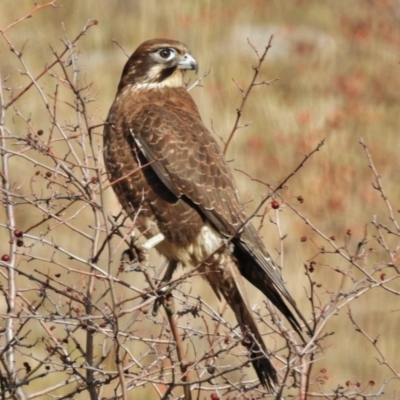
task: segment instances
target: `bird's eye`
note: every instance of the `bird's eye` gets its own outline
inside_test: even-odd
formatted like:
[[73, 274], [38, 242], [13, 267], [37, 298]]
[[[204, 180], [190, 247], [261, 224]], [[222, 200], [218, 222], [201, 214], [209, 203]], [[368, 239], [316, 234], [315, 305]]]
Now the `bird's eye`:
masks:
[[172, 51], [168, 48], [164, 48], [159, 51], [159, 55], [164, 59], [168, 59], [171, 55]]

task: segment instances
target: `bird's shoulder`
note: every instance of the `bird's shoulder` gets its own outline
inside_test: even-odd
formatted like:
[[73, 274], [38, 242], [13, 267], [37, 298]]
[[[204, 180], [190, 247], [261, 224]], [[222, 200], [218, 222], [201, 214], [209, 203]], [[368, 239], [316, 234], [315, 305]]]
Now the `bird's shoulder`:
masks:
[[244, 217], [243, 210], [231, 170], [223, 155], [222, 151], [215, 139], [203, 123], [196, 106], [189, 93], [183, 88], [170, 89], [136, 93], [132, 93], [124, 99], [120, 98], [116, 101], [124, 103], [119, 112], [121, 116], [116, 120], [123, 121], [123, 129], [128, 141], [134, 141], [139, 147], [149, 162], [158, 161], [151, 166], [170, 190], [178, 196], [185, 196], [200, 207], [207, 216], [218, 229], [229, 235]]
[[192, 98], [185, 88], [175, 88], [147, 89], [134, 90], [128, 86], [118, 92], [111, 108], [110, 113], [126, 120], [141, 119], [143, 122], [143, 116], [150, 118], [150, 117], [166, 115], [170, 114], [171, 117], [201, 120], [200, 114], [196, 105]]

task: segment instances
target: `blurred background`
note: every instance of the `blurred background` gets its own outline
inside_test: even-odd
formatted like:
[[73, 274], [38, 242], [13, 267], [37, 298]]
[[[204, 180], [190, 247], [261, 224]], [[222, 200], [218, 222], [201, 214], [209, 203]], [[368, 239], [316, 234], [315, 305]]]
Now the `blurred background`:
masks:
[[[269, 191], [260, 181], [276, 187], [323, 138], [326, 143], [289, 182], [281, 195], [324, 234], [334, 237], [339, 246], [346, 244], [353, 252], [368, 229], [368, 246], [376, 250], [376, 263], [388, 257], [374, 238], [376, 232], [370, 221], [374, 215], [383, 224], [390, 224], [386, 205], [371, 184], [373, 177], [359, 139], [363, 137], [370, 151], [396, 215], [399, 211], [400, 186], [398, 182], [400, 170], [399, 144], [400, 86], [400, 2], [396, 0], [338, 0], [327, 2], [312, 0], [183, 1], [175, 0], [164, 1], [58, 0], [55, 5], [42, 10], [7, 32], [7, 36], [17, 48], [23, 51], [24, 59], [33, 75], [39, 74], [48, 60], [52, 60], [52, 49], [62, 51], [64, 38], [74, 39], [89, 19], [99, 21], [79, 43], [81, 79], [91, 85], [92, 102], [88, 107], [93, 124], [103, 123], [114, 97], [126, 56], [145, 40], [158, 37], [175, 39], [186, 43], [200, 64], [199, 76], [208, 71], [209, 75], [191, 92], [198, 106], [205, 125], [226, 141], [234, 123], [241, 96], [237, 86], [247, 88], [258, 60], [248, 41], [261, 53], [273, 34], [272, 46], [257, 81], [279, 79], [270, 85], [255, 87], [245, 106], [241, 122], [250, 125], [237, 131], [228, 151], [243, 200], [250, 214]], [[356, 332], [344, 307], [337, 317], [331, 319], [325, 331], [335, 333], [326, 340], [324, 351], [316, 362], [315, 372], [323, 371], [325, 389], [331, 390], [350, 381], [360, 381], [365, 386], [370, 381], [380, 384], [392, 375], [388, 368], [380, 363], [373, 346]], [[327, 244], [284, 204], [278, 213], [268, 209], [261, 233], [270, 252], [281, 265], [287, 286], [306, 316], [310, 316], [309, 305], [305, 297], [304, 265]], [[399, 298], [385, 291], [372, 292], [351, 303], [352, 314], [371, 337], [379, 337], [380, 348], [387, 361], [399, 371]], [[342, 258], [332, 253], [317, 257], [318, 266], [312, 277], [321, 285], [318, 295], [322, 303], [338, 290], [340, 281], [332, 269], [347, 266]], [[10, 87], [24, 87], [30, 80], [18, 72], [21, 68], [17, 58], [10, 52], [5, 40], [0, 40], [0, 73]], [[0, 30], [27, 14], [34, 6], [33, 0], [2, 0], [0, 4]], [[18, 103], [18, 109], [30, 116], [32, 125], [38, 128], [49, 125], [48, 117], [41, 112], [41, 105], [33, 97], [31, 102]], [[112, 191], [107, 189], [108, 206], [115, 211], [119, 208]], [[21, 229], [31, 224], [29, 215], [22, 213], [17, 216]], [[399, 392], [400, 385], [398, 379], [387, 385], [390, 393]], [[15, 131], [27, 129], [17, 120], [8, 120]], [[53, 94], [54, 88], [50, 82], [43, 81], [43, 91]], [[25, 172], [16, 165], [13, 172], [16, 180]], [[390, 237], [387, 244], [397, 251], [396, 237]], [[261, 302], [262, 298], [254, 293], [252, 301]], [[279, 221], [279, 230], [268, 220]], [[210, 301], [219, 306], [210, 291]], [[296, 196], [302, 196], [305, 202], [299, 203]]]

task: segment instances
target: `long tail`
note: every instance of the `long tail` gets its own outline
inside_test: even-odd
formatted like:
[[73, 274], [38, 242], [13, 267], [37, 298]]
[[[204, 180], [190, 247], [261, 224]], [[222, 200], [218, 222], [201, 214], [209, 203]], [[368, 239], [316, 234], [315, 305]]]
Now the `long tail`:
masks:
[[262, 337], [254, 320], [250, 309], [248, 305], [247, 297], [242, 284], [242, 277], [236, 265], [236, 261], [230, 254], [223, 254], [219, 260], [219, 265], [206, 265], [207, 279], [219, 298], [221, 293], [234, 312], [243, 334], [244, 338], [243, 342], [248, 349], [250, 354], [250, 359], [261, 384], [266, 388], [272, 391], [275, 383], [277, 383], [277, 375], [275, 369], [267, 355], [268, 353]]
[[267, 357], [267, 350], [261, 335], [253, 318], [252, 314], [243, 298], [240, 295], [239, 290], [231, 301], [226, 299], [233, 310], [240, 326], [244, 336], [244, 342], [250, 353], [250, 359], [259, 379], [260, 383], [271, 391], [273, 389], [273, 385], [277, 383], [277, 376], [275, 368]]
[[286, 318], [295, 331], [297, 332], [304, 342], [302, 328], [297, 319], [285, 302], [282, 297], [284, 297], [296, 313], [298, 317], [303, 323], [308, 333], [312, 336], [312, 331], [305, 318], [297, 307], [295, 302], [285, 287], [283, 282], [272, 259], [264, 247], [253, 226], [249, 224], [241, 237], [234, 240], [234, 255], [238, 261], [240, 272], [248, 281], [262, 292], [278, 309]]

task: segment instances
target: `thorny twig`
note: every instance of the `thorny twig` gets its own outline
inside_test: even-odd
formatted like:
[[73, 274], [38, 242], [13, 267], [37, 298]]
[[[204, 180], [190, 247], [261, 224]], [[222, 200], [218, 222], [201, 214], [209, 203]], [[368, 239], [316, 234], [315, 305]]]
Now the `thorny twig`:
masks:
[[249, 40], [248, 41], [249, 44], [253, 49], [257, 56], [258, 60], [258, 64], [253, 67], [254, 72], [251, 80], [248, 86], [245, 90], [240, 87], [238, 83], [234, 81], [239, 89], [241, 93], [242, 98], [241, 103], [236, 111], [236, 118], [234, 124], [226, 142], [224, 147], [223, 154], [226, 155], [228, 148], [235, 133], [239, 128], [244, 127], [249, 125], [248, 123], [242, 126], [238, 126], [246, 103], [253, 88], [258, 85], [268, 85], [277, 80], [275, 79], [269, 81], [255, 82], [258, 76], [262, 65], [266, 57], [268, 52], [272, 46], [273, 35], [271, 35], [268, 44], [265, 48], [263, 53], [260, 55], [257, 49], [253, 46]]
[[[1, 190], [6, 219], [0, 223], [8, 250], [0, 258], [0, 291], [6, 308], [0, 316], [4, 323], [0, 328], [0, 397], [6, 399], [32, 399], [53, 396], [66, 399], [78, 396], [100, 398], [112, 393], [112, 399], [126, 399], [141, 390], [149, 390], [154, 398], [180, 398], [183, 390], [187, 399], [217, 393], [220, 398], [247, 396], [256, 399], [270, 397], [249, 374], [247, 352], [241, 345], [242, 335], [229, 321], [225, 308], [220, 312], [202, 295], [197, 294], [195, 280], [202, 276], [198, 269], [187, 271], [169, 283], [168, 291], [182, 311], [151, 317], [147, 311], [161, 292], [153, 280], [159, 276], [150, 264], [145, 274], [149, 291], [136, 274], [124, 275], [116, 266], [116, 257], [127, 244], [136, 224], [136, 216], [130, 221], [127, 216], [111, 217], [107, 206], [107, 183], [102, 164], [102, 150], [97, 141], [104, 116], [93, 122], [88, 103], [94, 100], [87, 96], [91, 85], [79, 85], [78, 42], [97, 21], [89, 21], [72, 42], [64, 35], [65, 50], [59, 52], [53, 51], [54, 59], [37, 74], [32, 74], [27, 55], [13, 45], [8, 32], [45, 7], [56, 7], [55, 0], [36, 7], [3, 29], [1, 36], [31, 82], [21, 89], [12, 89], [8, 103], [4, 97], [4, 81], [1, 88], [0, 149], [2, 157]], [[377, 275], [385, 265], [376, 265], [370, 270], [359, 260], [365, 256], [364, 240], [354, 256], [345, 246], [339, 246], [292, 206], [286, 203], [305, 222], [332, 245], [332, 254], [338, 254], [364, 275], [356, 279], [347, 270], [329, 268], [342, 277], [342, 284], [326, 303], [319, 297], [309, 269], [307, 273], [314, 336], [303, 346], [279, 318], [275, 310], [262, 307], [255, 311], [256, 320], [269, 332], [265, 339], [275, 343], [270, 356], [278, 366], [281, 379], [276, 391], [278, 398], [290, 390], [310, 398], [318, 395], [330, 399], [339, 398], [356, 399], [360, 392], [339, 389], [328, 392], [306, 386], [312, 382], [311, 366], [318, 363], [316, 353], [329, 333], [325, 333], [327, 322], [342, 309], [371, 290], [382, 288], [392, 295], [400, 295], [392, 284], [397, 278], [391, 265], [392, 276]], [[370, 163], [376, 179], [375, 187], [382, 194], [395, 230], [376, 223], [380, 245], [391, 254], [391, 263], [396, 263], [396, 256], [383, 232], [399, 235], [397, 222], [371, 158]], [[271, 45], [272, 36], [262, 56], [253, 48], [259, 58], [250, 84], [245, 91], [238, 86], [243, 97], [225, 148], [225, 153], [237, 129], [246, 103], [254, 86], [267, 85], [272, 81], [257, 81], [260, 67]], [[23, 113], [22, 101], [32, 102], [33, 89], [40, 99], [42, 112], [50, 123], [49, 131], [38, 130], [32, 117]], [[280, 191], [314, 153], [322, 147], [323, 141], [275, 188], [269, 186], [271, 192], [242, 225], [255, 216], [271, 196], [281, 196]], [[22, 133], [6, 122], [18, 118], [28, 133]], [[19, 177], [13, 171], [18, 165], [28, 166]], [[385, 383], [373, 393], [377, 396], [383, 393]], [[199, 86], [206, 73], [191, 86]], [[349, 279], [352, 285], [348, 291], [344, 284]], [[124, 323], [134, 315], [132, 325]], [[389, 369], [394, 375], [396, 368], [389, 364]]]

